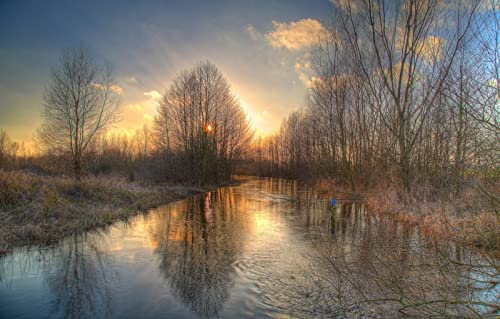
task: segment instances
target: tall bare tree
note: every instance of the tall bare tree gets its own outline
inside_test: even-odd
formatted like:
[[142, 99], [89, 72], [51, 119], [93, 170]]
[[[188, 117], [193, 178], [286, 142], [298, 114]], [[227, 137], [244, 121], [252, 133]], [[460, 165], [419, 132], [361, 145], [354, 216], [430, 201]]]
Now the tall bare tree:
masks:
[[184, 169], [192, 175], [187, 177], [195, 178], [199, 184], [214, 182], [230, 177], [232, 169], [231, 163], [244, 151], [252, 136], [246, 116], [239, 103], [231, 92], [229, 85], [219, 70], [212, 64], [208, 62], [199, 64], [191, 70], [181, 72], [172, 83], [159, 104], [154, 126], [155, 146], [159, 151], [182, 157], [181, 162], [185, 165]]
[[53, 69], [51, 81], [44, 98], [44, 107], [42, 113], [43, 123], [37, 134], [38, 142], [43, 150], [51, 154], [68, 156], [72, 159], [74, 175], [76, 179], [80, 180], [82, 171], [82, 159], [88, 147], [97, 134], [102, 132], [118, 119], [119, 101], [117, 93], [117, 87], [114, 81], [109, 67], [101, 68], [96, 64], [88, 51], [82, 48], [67, 50], [62, 56], [58, 68]]
[[[349, 48], [360, 75], [368, 86], [375, 100], [372, 109], [379, 113], [382, 121], [397, 141], [398, 149], [398, 160], [402, 185], [409, 190], [412, 174], [412, 159], [417, 142], [426, 120], [447, 77], [458, 50], [464, 43], [479, 1], [475, 0], [463, 6], [457, 2], [455, 7], [451, 8], [452, 4], [442, 4], [437, 0], [401, 0], [397, 1], [377, 0], [364, 0], [351, 3], [340, 2], [335, 17], [342, 40]], [[449, 25], [445, 28], [444, 21]]]
[[490, 0], [476, 1], [399, 0], [395, 1], [373, 0], [343, 1], [332, 1], [335, 5], [334, 18], [325, 35], [310, 56], [310, 65], [314, 78], [310, 85], [306, 109], [284, 120], [281, 131], [276, 135], [260, 141], [256, 146], [259, 174], [283, 175], [298, 177], [316, 176], [333, 178], [346, 186], [372, 186], [383, 180], [399, 189], [402, 199], [420, 187], [431, 185], [447, 194], [452, 183], [458, 194], [463, 184], [477, 185], [478, 177], [489, 175], [498, 168], [499, 101], [498, 86], [499, 44], [498, 3]]

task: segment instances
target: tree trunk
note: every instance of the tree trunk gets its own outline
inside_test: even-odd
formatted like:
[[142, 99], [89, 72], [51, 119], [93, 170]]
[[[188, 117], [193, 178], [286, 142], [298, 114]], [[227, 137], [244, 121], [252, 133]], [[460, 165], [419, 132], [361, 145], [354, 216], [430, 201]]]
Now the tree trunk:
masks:
[[75, 157], [74, 162], [74, 174], [75, 178], [77, 181], [81, 181], [81, 159], [77, 157]]

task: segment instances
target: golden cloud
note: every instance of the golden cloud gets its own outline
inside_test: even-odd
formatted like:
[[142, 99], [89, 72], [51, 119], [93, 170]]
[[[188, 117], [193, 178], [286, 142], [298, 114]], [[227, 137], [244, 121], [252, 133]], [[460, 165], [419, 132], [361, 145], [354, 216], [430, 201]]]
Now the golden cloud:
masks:
[[322, 37], [326, 36], [327, 31], [319, 21], [314, 19], [309, 18], [307, 19], [302, 19], [295, 22], [285, 23], [273, 21], [274, 30], [266, 35], [267, 39], [272, 46], [278, 48], [285, 48], [289, 50], [299, 50], [319, 43]]
[[429, 36], [417, 42], [417, 51], [419, 55], [420, 55], [429, 62], [441, 59], [444, 49], [445, 45], [445, 40], [439, 37], [433, 36]]
[[[123, 89], [120, 86], [116, 85], [112, 85], [108, 88], [112, 91], [119, 95], [121, 95], [123, 93]], [[105, 90], [105, 88], [102, 84], [98, 83], [93, 83], [92, 85], [96, 88], [100, 90]]]
[[302, 61], [298, 60], [295, 65], [295, 70], [298, 72], [302, 71], [300, 70], [305, 70], [310, 71], [311, 69], [311, 65], [310, 61]]
[[121, 95], [123, 93], [123, 89], [120, 86], [116, 85], [111, 85], [110, 88], [112, 91], [119, 95]]
[[[414, 43], [411, 39], [413, 38], [413, 33], [408, 37], [411, 41], [408, 44], [408, 48], [415, 51], [418, 56], [423, 58], [426, 61], [430, 63], [437, 61], [441, 59], [445, 49], [446, 44], [446, 40], [437, 36], [433, 36], [433, 35], [425, 37], [426, 38], [416, 39]], [[403, 50], [405, 45], [405, 41], [407, 37], [406, 30], [399, 26], [396, 30], [396, 49]]]
[[310, 53], [305, 53], [304, 56], [297, 59], [295, 64], [294, 67], [295, 70], [298, 75], [299, 79], [303, 82], [306, 87], [310, 88], [315, 84], [312, 82], [316, 81], [314, 76], [310, 59]]
[[98, 83], [92, 83], [92, 86], [97, 89], [102, 90], [104, 90], [104, 86], [102, 84]]
[[299, 73], [299, 78], [304, 84], [307, 88], [313, 88], [323, 83], [322, 79], [321, 78], [314, 75], [309, 75], [305, 73]]

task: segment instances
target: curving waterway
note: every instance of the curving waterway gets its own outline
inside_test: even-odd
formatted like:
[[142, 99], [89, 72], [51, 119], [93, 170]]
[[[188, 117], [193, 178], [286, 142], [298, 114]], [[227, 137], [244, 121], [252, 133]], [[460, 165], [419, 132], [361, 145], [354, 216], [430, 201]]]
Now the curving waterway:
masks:
[[[338, 294], [336, 290], [342, 282], [333, 280], [337, 273], [330, 268], [327, 251], [338, 249], [339, 245], [346, 251], [355, 251], [354, 247], [362, 247], [351, 260], [352, 264], [365, 264], [376, 257], [367, 243], [376, 242], [398, 243], [386, 250], [399, 257], [411, 245], [422, 243], [414, 229], [380, 221], [366, 213], [362, 205], [345, 203], [338, 206], [333, 216], [328, 206], [330, 195], [290, 180], [274, 179], [252, 179], [237, 186], [222, 187], [215, 191], [162, 206], [128, 221], [115, 224], [107, 229], [69, 238], [49, 247], [24, 247], [0, 258], [0, 318], [271, 318], [384, 317], [393, 315], [388, 309], [355, 303], [341, 309], [331, 304]], [[455, 247], [452, 252], [454, 259], [463, 260], [469, 254]], [[490, 300], [498, 296], [498, 291], [489, 292], [481, 299]], [[387, 233], [394, 237], [387, 241]], [[385, 275], [377, 273], [377, 280]], [[366, 272], [373, 275], [373, 271], [367, 268]], [[325, 241], [330, 247], [325, 251]], [[412, 260], [407, 255], [402, 260]]]

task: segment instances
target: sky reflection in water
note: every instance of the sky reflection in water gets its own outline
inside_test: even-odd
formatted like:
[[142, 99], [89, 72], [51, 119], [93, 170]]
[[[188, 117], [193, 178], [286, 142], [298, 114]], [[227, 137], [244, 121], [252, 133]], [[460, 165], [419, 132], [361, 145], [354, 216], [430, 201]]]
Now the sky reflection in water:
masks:
[[[314, 248], [314, 239], [326, 234], [348, 242], [370, 232], [372, 222], [359, 206], [345, 205], [337, 211], [337, 218], [333, 224], [328, 208], [329, 196], [292, 181], [273, 179], [252, 180], [240, 186], [229, 187], [160, 207], [127, 223], [119, 223], [105, 231], [69, 238], [54, 246], [42, 248], [33, 247], [20, 249], [0, 260], [0, 318], [7, 318], [148, 318], [165, 317], [174, 318], [261, 317], [265, 318], [308, 317], [317, 309], [317, 301], [313, 298], [315, 286], [308, 276], [315, 262], [310, 253]], [[404, 236], [412, 237], [411, 231]]]

